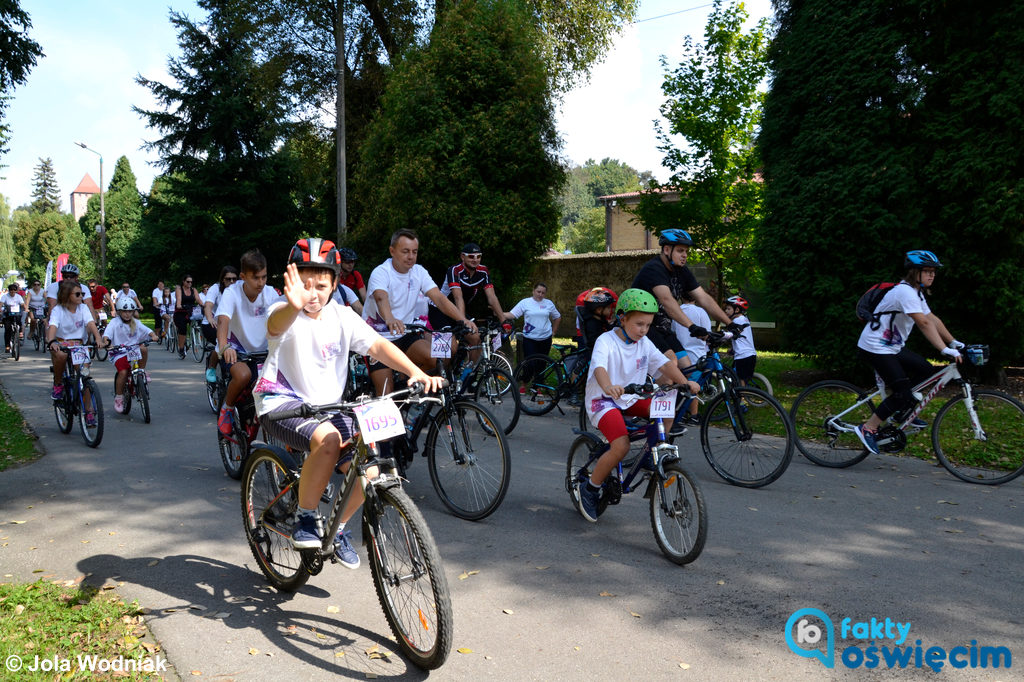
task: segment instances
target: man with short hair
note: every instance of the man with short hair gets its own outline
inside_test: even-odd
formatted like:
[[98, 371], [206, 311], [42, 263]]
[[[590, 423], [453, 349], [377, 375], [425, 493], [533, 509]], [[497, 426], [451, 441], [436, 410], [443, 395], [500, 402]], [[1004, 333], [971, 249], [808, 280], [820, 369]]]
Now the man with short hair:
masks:
[[141, 302], [137, 294], [127, 281], [122, 283], [120, 290], [112, 294], [112, 301], [114, 305], [122, 297], [126, 297], [134, 302], [136, 306], [134, 313], [134, 317], [139, 318], [139, 312], [142, 308]]
[[[363, 311], [363, 319], [381, 335], [393, 343], [424, 371], [431, 371], [436, 363], [430, 355], [430, 343], [424, 340], [420, 332], [406, 332], [405, 324], [414, 322], [419, 295], [424, 295], [447, 316], [461, 321], [475, 333], [476, 327], [453, 303], [443, 296], [425, 268], [416, 263], [419, 245], [418, 236], [412, 230], [402, 229], [393, 234], [389, 249], [391, 257], [372, 271], [367, 286], [367, 299]], [[375, 361], [370, 364], [370, 375], [378, 395], [383, 395], [394, 388], [393, 373], [389, 367]]]

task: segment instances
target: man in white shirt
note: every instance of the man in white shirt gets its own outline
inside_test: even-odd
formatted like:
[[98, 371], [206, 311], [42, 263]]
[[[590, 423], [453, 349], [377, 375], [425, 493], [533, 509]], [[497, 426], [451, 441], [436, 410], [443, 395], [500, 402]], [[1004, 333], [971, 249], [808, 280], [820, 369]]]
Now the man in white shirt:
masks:
[[[4, 339], [6, 351], [10, 353], [14, 330], [21, 322], [22, 316], [25, 310], [25, 300], [18, 292], [18, 284], [13, 282], [8, 287], [8, 291], [0, 296], [0, 309], [3, 315]], [[19, 337], [24, 338], [23, 326]]]
[[[425, 371], [432, 371], [436, 362], [430, 355], [430, 343], [425, 340], [420, 332], [407, 333], [405, 325], [416, 321], [418, 299], [422, 293], [446, 315], [465, 324], [472, 332], [476, 333], [476, 326], [462, 314], [450, 300], [443, 296], [425, 268], [416, 263], [419, 243], [417, 235], [411, 230], [402, 229], [393, 234], [389, 249], [391, 257], [372, 271], [367, 286], [367, 299], [363, 311], [363, 317], [376, 331], [403, 351], [413, 363]], [[379, 362], [370, 362], [370, 375], [378, 395], [383, 395], [394, 387], [393, 371]]]
[[234, 407], [243, 390], [254, 383], [258, 373], [254, 361], [238, 362], [238, 351], [248, 354], [267, 351], [267, 320], [269, 305], [281, 299], [274, 289], [266, 287], [267, 275], [267, 262], [262, 253], [254, 249], [243, 254], [240, 264], [240, 280], [226, 289], [221, 295], [216, 312], [218, 351], [230, 379], [218, 421], [218, 428], [222, 435], [230, 437], [233, 429]]

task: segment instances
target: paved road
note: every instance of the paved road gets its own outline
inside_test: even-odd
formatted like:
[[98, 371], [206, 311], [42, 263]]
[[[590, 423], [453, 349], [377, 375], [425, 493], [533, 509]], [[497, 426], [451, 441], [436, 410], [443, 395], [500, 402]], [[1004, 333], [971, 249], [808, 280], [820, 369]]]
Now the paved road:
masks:
[[[512, 485], [501, 510], [482, 523], [466, 523], [446, 513], [433, 492], [423, 460], [414, 464], [408, 489], [423, 510], [441, 549], [454, 600], [456, 649], [434, 679], [778, 679], [863, 678], [884, 673], [834, 668], [791, 654], [782, 636], [787, 619], [797, 608], [821, 608], [837, 625], [842, 618], [910, 621], [921, 646], [1004, 645], [1024, 657], [1024, 603], [1019, 560], [1024, 546], [1024, 480], [997, 489], [961, 483], [930, 462], [876, 456], [847, 471], [821, 469], [798, 457], [782, 478], [764, 490], [745, 490], [726, 485], [711, 472], [693, 438], [682, 440], [684, 460], [699, 477], [709, 502], [710, 534], [704, 554], [683, 569], [665, 561], [654, 542], [644, 499], [632, 495], [591, 526], [574, 513], [561, 486], [574, 415], [524, 419], [510, 440], [515, 455]], [[251, 680], [426, 677], [397, 655], [370, 659], [368, 649], [393, 650], [366, 565], [355, 572], [331, 565], [296, 595], [274, 594], [255, 566], [241, 530], [238, 483], [225, 476], [217, 454], [213, 415], [205, 403], [199, 366], [154, 349], [150, 365], [155, 418], [151, 425], [112, 414], [112, 369], [107, 363], [95, 369], [108, 408], [106, 433], [99, 449], [87, 449], [77, 431], [59, 434], [47, 395], [49, 361], [31, 351], [19, 362], [0, 360], [0, 380], [40, 437], [46, 456], [29, 466], [0, 474], [0, 573], [31, 581], [41, 575], [119, 584], [120, 593], [150, 609], [149, 624], [182, 677]], [[1012, 670], [944, 670], [960, 679], [1021, 679], [1022, 658]], [[929, 678], [931, 671], [913, 668], [901, 674]], [[837, 637], [837, 652], [857, 643]]]

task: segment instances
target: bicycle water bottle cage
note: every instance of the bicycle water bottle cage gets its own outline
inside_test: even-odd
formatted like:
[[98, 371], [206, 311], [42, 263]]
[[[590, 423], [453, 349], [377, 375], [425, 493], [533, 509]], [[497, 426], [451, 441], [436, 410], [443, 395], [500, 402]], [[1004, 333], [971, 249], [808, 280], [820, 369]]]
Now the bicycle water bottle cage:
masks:
[[967, 346], [964, 350], [967, 359], [972, 365], [981, 366], [987, 364], [989, 357], [989, 346], [984, 344], [973, 344]]

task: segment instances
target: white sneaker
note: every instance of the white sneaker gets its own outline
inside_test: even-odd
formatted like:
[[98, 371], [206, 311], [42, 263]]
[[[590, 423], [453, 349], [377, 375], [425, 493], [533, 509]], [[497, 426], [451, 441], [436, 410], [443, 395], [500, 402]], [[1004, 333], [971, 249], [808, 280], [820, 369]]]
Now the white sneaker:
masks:
[[114, 408], [115, 412], [119, 413], [123, 413], [124, 404], [124, 400], [123, 396], [119, 395], [115, 395], [114, 402]]

